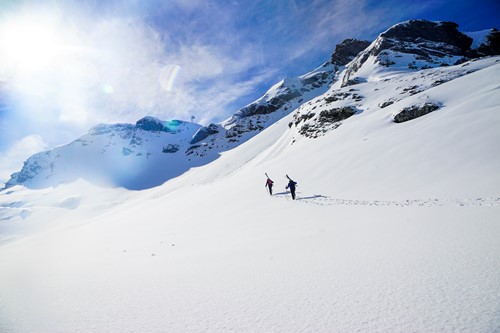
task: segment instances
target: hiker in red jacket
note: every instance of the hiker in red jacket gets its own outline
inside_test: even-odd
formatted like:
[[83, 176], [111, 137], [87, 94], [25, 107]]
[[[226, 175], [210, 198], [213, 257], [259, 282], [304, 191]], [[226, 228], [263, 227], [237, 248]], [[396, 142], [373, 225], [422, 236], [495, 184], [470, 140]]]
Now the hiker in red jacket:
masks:
[[272, 191], [273, 183], [274, 183], [268, 176], [265, 187], [268, 187], [270, 195], [272, 195]]

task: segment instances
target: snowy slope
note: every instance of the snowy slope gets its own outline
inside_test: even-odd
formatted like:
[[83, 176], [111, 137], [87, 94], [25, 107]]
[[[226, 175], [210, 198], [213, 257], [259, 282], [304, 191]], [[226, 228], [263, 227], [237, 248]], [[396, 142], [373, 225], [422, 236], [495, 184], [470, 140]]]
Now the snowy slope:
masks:
[[[59, 332], [84, 331], [109, 332], [222, 332], [237, 331], [318, 332], [459, 331], [492, 332], [498, 330], [498, 305], [500, 270], [500, 233], [499, 154], [500, 130], [498, 83], [500, 64], [498, 56], [468, 64], [473, 72], [427, 90], [426, 95], [445, 104], [442, 109], [406, 123], [396, 124], [391, 120], [399, 104], [419, 99], [418, 93], [383, 109], [375, 108], [381, 88], [389, 92], [397, 81], [366, 83], [358, 88], [373, 107], [346, 120], [341, 126], [315, 139], [300, 135], [295, 127], [288, 128], [293, 114], [208, 165], [193, 170], [160, 187], [115, 198], [120, 202], [91, 218], [76, 210], [45, 207], [52, 218], [60, 218], [58, 227], [26, 239], [22, 232], [13, 240], [4, 236], [21, 225], [47, 223], [39, 207], [23, 207], [34, 211], [31, 215], [2, 222], [3, 245], [0, 249], [2, 268], [0, 275], [0, 318], [2, 332]], [[299, 182], [299, 199], [294, 203], [284, 189], [286, 172]], [[270, 198], [264, 187], [265, 171], [276, 181], [275, 196]], [[52, 199], [64, 188], [67, 195], [79, 191], [72, 184], [42, 193]], [[81, 203], [103, 190], [87, 184], [81, 195]], [[2, 194], [2, 203], [18, 193], [14, 189], [12, 194]], [[413, 75], [397, 79], [414, 82]], [[452, 68], [440, 69], [447, 74]]]
[[[31, 190], [17, 186], [0, 192], [0, 207], [5, 208], [0, 223], [0, 332], [370, 332], [495, 332], [499, 330], [500, 264], [500, 175], [500, 112], [500, 57], [496, 56], [447, 67], [409, 70], [373, 63], [372, 72], [356, 85], [342, 87], [341, 81], [232, 150], [225, 151], [214, 162], [192, 169], [162, 185], [148, 190], [133, 192], [121, 189], [101, 188], [83, 181], [50, 188]], [[393, 121], [404, 109], [428, 103], [438, 105], [438, 109], [399, 124]], [[285, 173], [298, 182], [298, 200], [292, 201], [285, 188]], [[274, 197], [266, 193], [264, 171], [275, 181]], [[338, 111], [352, 106], [353, 114]], [[337, 120], [340, 113], [348, 117]]]

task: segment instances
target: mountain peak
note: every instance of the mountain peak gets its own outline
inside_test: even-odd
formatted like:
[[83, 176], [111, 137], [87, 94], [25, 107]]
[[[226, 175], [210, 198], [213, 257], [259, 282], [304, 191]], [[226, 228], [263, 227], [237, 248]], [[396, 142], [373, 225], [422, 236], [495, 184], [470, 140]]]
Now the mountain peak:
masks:
[[451, 46], [446, 50], [448, 54], [459, 55], [463, 55], [470, 47], [472, 43], [472, 39], [468, 36], [458, 31], [458, 24], [453, 22], [438, 22], [423, 20], [412, 20], [394, 25], [379, 36], [383, 41], [375, 51], [377, 54], [382, 50], [395, 47], [397, 42], [408, 42], [421, 43], [425, 41], [429, 42], [442, 43]]
[[392, 67], [399, 70], [416, 70], [457, 64], [463, 62], [472, 57], [470, 51], [473, 39], [458, 30], [458, 24], [451, 22], [438, 22], [423, 20], [410, 20], [392, 26], [384, 32], [380, 34], [372, 44], [358, 55], [350, 64], [342, 80], [342, 87], [358, 81], [357, 77], [363, 77], [369, 73], [373, 74], [374, 67]]
[[358, 54], [369, 46], [370, 42], [365, 40], [349, 39], [344, 39], [340, 44], [336, 45], [335, 50], [331, 58], [331, 63], [337, 66], [344, 66], [354, 59]]

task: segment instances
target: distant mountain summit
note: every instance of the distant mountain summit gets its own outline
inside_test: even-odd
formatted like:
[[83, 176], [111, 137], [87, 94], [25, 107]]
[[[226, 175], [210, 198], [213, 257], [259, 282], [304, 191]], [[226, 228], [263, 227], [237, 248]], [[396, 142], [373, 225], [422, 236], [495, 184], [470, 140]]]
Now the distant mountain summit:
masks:
[[[153, 117], [145, 117], [132, 124], [102, 124], [94, 127], [85, 135], [66, 145], [33, 155], [25, 162], [21, 171], [12, 175], [5, 187], [17, 185], [39, 188], [72, 182], [81, 178], [100, 184], [138, 190], [157, 186], [172, 178], [177, 177], [191, 168], [213, 162], [223, 152], [242, 144], [279, 120], [293, 113], [289, 127], [301, 136], [315, 139], [340, 126], [348, 117], [372, 110], [388, 109], [395, 110], [392, 120], [396, 123], [408, 121], [435, 111], [441, 107], [439, 101], [429, 100], [424, 93], [428, 89], [471, 73], [479, 69], [464, 63], [479, 57], [500, 54], [499, 32], [495, 29], [466, 34], [458, 31], [458, 25], [451, 22], [433, 22], [421, 20], [411, 20], [393, 26], [381, 34], [372, 42], [353, 39], [347, 39], [338, 44], [329, 60], [317, 68], [301, 76], [285, 78], [273, 86], [260, 98], [239, 110], [223, 123], [204, 126], [179, 120], [164, 121]], [[409, 97], [419, 95], [418, 103]]]
[[89, 130], [87, 134], [68, 144], [31, 156], [25, 163], [21, 171], [12, 175], [6, 186], [22, 185], [33, 188], [42, 188], [75, 181], [80, 178], [99, 184], [109, 186], [120, 186], [132, 189], [143, 189], [159, 185], [167, 179], [180, 175], [190, 167], [201, 164], [179, 157], [181, 149], [185, 151], [190, 145], [191, 138], [202, 126], [178, 120], [162, 121], [153, 117], [146, 117], [139, 120], [135, 125], [127, 124], [98, 125]]
[[458, 24], [451, 22], [435, 22], [423, 20], [411, 20], [393, 26], [379, 35], [371, 45], [363, 51], [359, 53], [349, 66], [342, 78], [342, 85], [347, 86], [362, 81], [372, 70], [374, 64], [405, 70], [417, 70], [436, 67], [455, 65], [480, 56], [500, 54], [500, 41], [497, 29], [492, 29], [487, 38], [475, 48], [471, 48], [474, 39], [458, 30]]

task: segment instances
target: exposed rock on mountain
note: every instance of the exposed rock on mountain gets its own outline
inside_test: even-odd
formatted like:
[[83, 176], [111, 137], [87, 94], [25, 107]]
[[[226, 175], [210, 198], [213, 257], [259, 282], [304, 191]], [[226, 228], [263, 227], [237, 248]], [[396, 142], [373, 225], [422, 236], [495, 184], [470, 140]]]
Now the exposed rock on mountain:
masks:
[[189, 143], [194, 144], [203, 140], [209, 136], [214, 134], [219, 133], [219, 127], [213, 123], [205, 127], [200, 128], [194, 135], [192, 140]]
[[[235, 140], [241, 137], [246, 133], [251, 132], [260, 131], [269, 124], [269, 120], [276, 121], [276, 114], [280, 118], [289, 113], [299, 105], [324, 92], [337, 80], [336, 73], [356, 57], [356, 55], [370, 45], [369, 41], [353, 39], [346, 39], [336, 46], [330, 61], [307, 74], [296, 78], [287, 78], [282, 81], [270, 89], [263, 97], [240, 110], [233, 115], [223, 126], [227, 129], [226, 137]], [[271, 114], [275, 114], [271, 117], [264, 117]]]
[[393, 118], [395, 123], [400, 123], [415, 119], [422, 116], [439, 109], [439, 105], [435, 103], [425, 103], [424, 105], [418, 106], [417, 105], [405, 108]]
[[175, 153], [180, 150], [180, 146], [176, 144], [169, 144], [165, 147], [164, 147], [162, 151], [165, 153]]
[[470, 47], [472, 43], [472, 39], [466, 35], [458, 31], [458, 24], [451, 22], [434, 22], [422, 20], [411, 20], [405, 23], [395, 25], [379, 36], [379, 42], [373, 49], [371, 53], [377, 55], [384, 50], [390, 49], [398, 52], [417, 54], [431, 61], [433, 56], [454, 55], [463, 56]]
[[334, 67], [331, 63], [326, 63], [312, 72], [296, 78], [286, 78], [271, 88], [261, 98], [236, 112], [233, 116], [223, 124], [227, 131], [226, 137], [231, 138], [239, 138], [245, 133], [261, 130], [265, 126], [269, 125], [269, 121], [273, 122], [289, 113], [303, 102], [325, 92], [335, 79]]
[[339, 67], [347, 65], [351, 61], [362, 51], [367, 48], [370, 44], [370, 42], [365, 40], [350, 39], [346, 39], [336, 46], [333, 55], [332, 53], [331, 63]]
[[369, 47], [355, 58], [346, 71], [342, 80], [343, 86], [350, 85], [360, 79], [363, 73], [358, 73], [365, 64], [377, 63], [383, 66], [392, 66], [405, 67], [415, 70], [455, 64], [463, 61], [472, 44], [473, 39], [457, 30], [458, 24], [451, 22], [434, 22], [423, 20], [412, 20], [393, 26], [379, 36]]
[[[300, 125], [299, 133], [305, 137], [314, 138], [323, 135], [329, 131], [338, 127], [341, 125], [341, 121], [347, 119], [357, 112], [356, 108], [352, 106], [343, 106], [345, 107], [334, 108], [321, 111], [316, 117], [316, 114], [311, 112], [306, 114], [300, 115], [300, 113], [295, 113], [294, 118], [295, 122], [293, 123], [296, 127]], [[288, 126], [291, 127], [292, 123]]]

